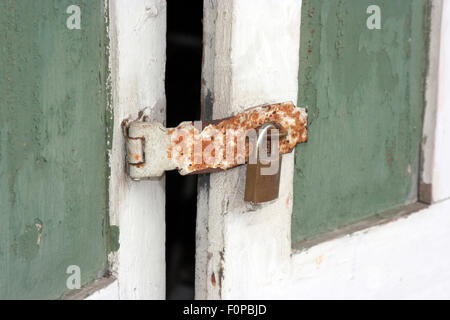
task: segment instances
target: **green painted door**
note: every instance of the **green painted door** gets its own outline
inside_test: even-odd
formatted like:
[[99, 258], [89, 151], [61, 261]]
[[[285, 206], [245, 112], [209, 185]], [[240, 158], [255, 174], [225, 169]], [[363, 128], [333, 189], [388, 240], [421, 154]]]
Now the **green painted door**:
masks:
[[[68, 292], [66, 281], [70, 274], [66, 273], [68, 266], [79, 266], [82, 286], [101, 276], [106, 268], [108, 240], [108, 203], [107, 130], [110, 116], [107, 112], [106, 72], [107, 68], [104, 1], [79, 0], [75, 1], [59, 0], [0, 0], [0, 299], [27, 298], [57, 298]], [[69, 29], [67, 22], [74, 12], [66, 9], [72, 5], [78, 5], [81, 15], [80, 28]], [[74, 21], [70, 20], [68, 25], [73, 26]]]
[[[292, 242], [295, 244], [384, 211], [417, 201], [420, 144], [424, 103], [424, 80], [426, 64], [428, 0], [304, 0], [302, 11], [301, 42], [298, 104], [309, 106], [309, 143], [297, 146], [294, 183], [294, 207], [292, 225]], [[373, 9], [372, 5], [379, 6], [379, 16]], [[379, 30], [375, 23], [380, 21]]]

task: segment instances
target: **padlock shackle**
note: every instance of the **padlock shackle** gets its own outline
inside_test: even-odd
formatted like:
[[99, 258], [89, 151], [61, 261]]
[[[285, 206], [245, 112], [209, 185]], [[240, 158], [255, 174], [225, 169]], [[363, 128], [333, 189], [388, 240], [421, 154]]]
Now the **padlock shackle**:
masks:
[[255, 153], [257, 159], [259, 155], [259, 149], [261, 144], [269, 129], [275, 129], [279, 130], [279, 129], [275, 124], [271, 123], [267, 123], [263, 125], [259, 128], [257, 142], [255, 148]]

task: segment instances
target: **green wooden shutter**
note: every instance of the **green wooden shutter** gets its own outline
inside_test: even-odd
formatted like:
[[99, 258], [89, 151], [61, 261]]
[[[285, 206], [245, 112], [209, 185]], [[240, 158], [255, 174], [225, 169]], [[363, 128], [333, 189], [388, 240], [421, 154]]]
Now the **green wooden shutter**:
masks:
[[[424, 101], [424, 80], [426, 68], [426, 53], [428, 0], [397, 0], [393, 1], [371, 0], [304, 0], [302, 12], [300, 65], [299, 74], [299, 105], [309, 105], [309, 140], [307, 144], [297, 147], [294, 182], [294, 206], [292, 228], [292, 242], [296, 243], [384, 211], [417, 201], [420, 142]], [[366, 12], [369, 5], [378, 5], [381, 10], [381, 29], [368, 30], [366, 22], [370, 15]]]
[[[0, 298], [56, 298], [67, 292], [66, 280], [69, 276], [65, 271], [70, 264], [80, 266], [82, 285], [100, 277], [106, 266], [108, 237], [107, 150], [106, 135], [108, 124], [106, 81], [107, 59], [106, 55], [105, 14], [102, 1], [30, 0], [26, 1], [2, 0], [0, 4], [0, 259]], [[78, 5], [81, 10], [81, 29], [68, 30], [66, 20], [71, 15], [65, 12], [70, 5]]]

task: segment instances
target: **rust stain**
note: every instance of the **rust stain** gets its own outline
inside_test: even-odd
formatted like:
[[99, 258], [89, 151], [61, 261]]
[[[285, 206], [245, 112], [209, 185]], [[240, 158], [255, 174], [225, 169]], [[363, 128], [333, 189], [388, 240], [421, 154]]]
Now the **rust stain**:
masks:
[[289, 208], [292, 198], [292, 196], [290, 192], [286, 198], [286, 207]]
[[215, 275], [216, 274], [212, 273], [211, 278], [211, 282], [212, 286], [216, 286], [216, 282]]
[[323, 261], [324, 256], [323, 254], [319, 256], [315, 259], [315, 261], [317, 266], [321, 266], [320, 265]]
[[144, 135], [143, 137], [132, 138], [127, 136], [126, 138], [127, 144], [127, 157], [129, 160], [129, 164], [135, 166], [137, 166], [143, 164], [143, 160], [144, 160], [143, 154], [140, 154], [141, 150], [140, 149], [141, 146], [143, 149], [145, 139]]
[[[171, 143], [167, 151], [168, 158], [174, 162], [183, 174], [208, 172], [209, 169], [225, 170], [248, 162], [253, 146], [246, 137], [246, 133], [252, 129], [256, 129], [267, 123], [275, 123], [279, 128], [280, 133], [279, 140], [279, 153], [283, 154], [291, 152], [297, 144], [307, 142], [307, 118], [300, 108], [296, 108], [292, 102], [260, 106], [249, 109], [232, 117], [206, 125], [200, 132], [192, 122], [184, 122], [177, 127], [168, 130]], [[245, 146], [245, 151], [238, 153], [239, 141]], [[193, 144], [197, 141], [200, 148], [196, 149]]]
[[390, 164], [392, 163], [393, 159], [392, 150], [389, 150], [388, 152], [387, 159], [387, 163]]

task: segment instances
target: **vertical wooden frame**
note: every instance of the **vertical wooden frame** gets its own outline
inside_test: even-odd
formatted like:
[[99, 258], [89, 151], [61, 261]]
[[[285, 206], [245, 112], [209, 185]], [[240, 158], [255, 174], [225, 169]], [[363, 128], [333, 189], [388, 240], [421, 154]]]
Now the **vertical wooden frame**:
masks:
[[125, 163], [125, 145], [120, 123], [127, 118], [136, 118], [139, 111], [148, 108], [150, 118], [155, 121], [165, 122], [166, 107], [165, 98], [166, 24], [166, 0], [109, 0], [110, 23], [111, 55], [110, 65], [112, 78], [114, 121], [113, 143], [111, 158], [110, 211], [111, 224], [119, 227], [120, 233], [119, 239], [120, 247], [118, 252], [109, 257], [113, 273], [118, 279], [118, 299], [165, 299], [165, 178], [139, 182], [131, 181], [126, 172]]
[[450, 165], [450, 133], [447, 128], [450, 121], [450, 94], [447, 88], [450, 80], [450, 38], [449, 34], [450, 30], [450, 6], [447, 1], [437, 0], [430, 1], [431, 7], [429, 61], [429, 68], [426, 80], [426, 89], [424, 121], [422, 145], [422, 168], [419, 192], [419, 199], [424, 202], [428, 203], [432, 203], [444, 200], [450, 197]]
[[[275, 1], [265, 0], [219, 0], [213, 1], [205, 0], [204, 5], [203, 116], [205, 117], [222, 118], [241, 111], [247, 106], [280, 101], [297, 101], [297, 85], [301, 6], [302, 0]], [[219, 299], [257, 297], [265, 294], [259, 289], [267, 282], [275, 281], [288, 271], [291, 250], [290, 237], [290, 223], [292, 203], [293, 153], [284, 156], [281, 172], [280, 199], [265, 205], [252, 205], [244, 202], [245, 167], [235, 169], [201, 178], [199, 193], [197, 227], [196, 299]], [[225, 273], [234, 275], [230, 278], [224, 277]], [[249, 269], [261, 264], [265, 267]]]

